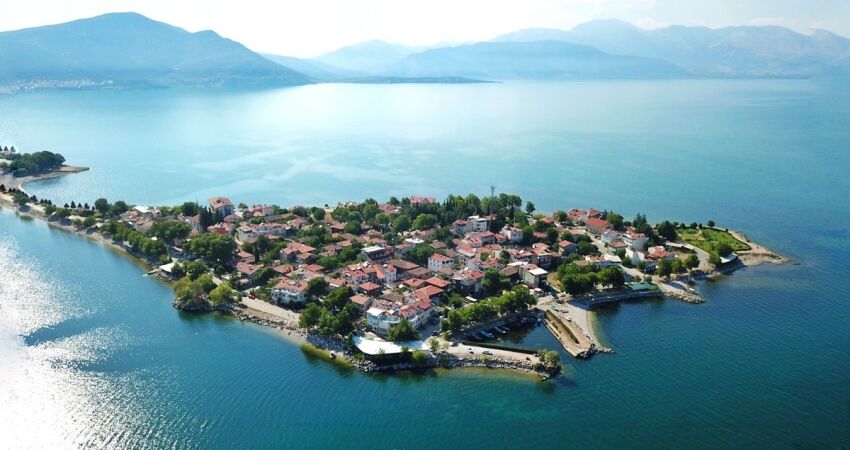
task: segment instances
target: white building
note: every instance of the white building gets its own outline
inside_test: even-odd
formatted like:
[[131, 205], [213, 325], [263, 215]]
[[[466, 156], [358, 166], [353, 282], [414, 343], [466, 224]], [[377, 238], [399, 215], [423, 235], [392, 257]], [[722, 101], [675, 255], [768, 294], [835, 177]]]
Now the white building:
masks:
[[548, 275], [547, 271], [533, 264], [525, 264], [520, 267], [520, 271], [522, 275], [522, 279], [524, 283], [532, 287], [538, 287], [541, 281], [546, 279]]
[[306, 291], [308, 284], [306, 281], [300, 280], [287, 280], [285, 279], [281, 281], [272, 289], [271, 294], [272, 300], [280, 304], [284, 304], [299, 303], [303, 304], [306, 300]]
[[604, 232], [601, 237], [601, 240], [606, 244], [610, 244], [617, 241], [621, 239], [621, 235], [618, 232], [611, 230]]
[[434, 253], [429, 257], [428, 262], [428, 269], [433, 272], [437, 272], [444, 269], [452, 269], [455, 261], [451, 258], [442, 254]]
[[648, 241], [648, 237], [644, 233], [639, 233], [630, 228], [626, 232], [622, 234], [622, 241], [626, 244], [631, 248], [635, 250], [644, 250]]
[[390, 328], [400, 323], [405, 317], [416, 330], [424, 321], [425, 315], [428, 311], [423, 311], [412, 305], [406, 305], [399, 309], [387, 309], [376, 307], [369, 308], [366, 313], [367, 323], [368, 328], [379, 335], [386, 336]]
[[453, 232], [456, 234], [461, 236], [471, 232], [483, 232], [489, 230], [490, 222], [488, 218], [475, 215], [476, 216], [471, 216], [466, 220], [456, 220], [453, 224]]
[[215, 213], [219, 214], [223, 217], [233, 214], [234, 210], [233, 204], [230, 199], [222, 197], [214, 197], [209, 199], [209, 204], [213, 211]]
[[256, 224], [244, 223], [237, 229], [239, 238], [241, 241], [252, 240], [260, 236], [276, 236], [281, 237], [286, 234], [287, 228], [285, 225], [276, 223], [264, 223]]
[[522, 242], [524, 237], [522, 229], [515, 227], [510, 227], [506, 225], [501, 229], [500, 233], [513, 243], [517, 243]]

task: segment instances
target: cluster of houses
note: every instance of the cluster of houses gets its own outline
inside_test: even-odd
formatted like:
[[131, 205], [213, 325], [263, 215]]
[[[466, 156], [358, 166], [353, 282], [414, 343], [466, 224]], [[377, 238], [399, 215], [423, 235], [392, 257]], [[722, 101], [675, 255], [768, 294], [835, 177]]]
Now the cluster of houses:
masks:
[[[406, 319], [416, 327], [428, 322], [440, 300], [451, 292], [472, 302], [481, 296], [483, 278], [488, 270], [495, 270], [514, 283], [523, 283], [534, 289], [545, 285], [550, 270], [556, 267], [560, 259], [577, 251], [576, 237], [583, 234], [595, 235], [612, 250], [608, 255], [586, 257], [587, 262], [602, 267], [619, 264], [622, 260], [615, 253], [621, 249], [634, 264], [643, 261], [648, 265], [671, 256], [663, 247], [648, 247], [648, 237], [631, 229], [618, 233], [602, 217], [600, 211], [571, 209], [566, 213], [570, 223], [560, 223], [553, 217], [538, 218], [553, 225], [560, 236], [574, 236], [550, 246], [540, 241], [527, 246], [523, 229], [507, 225], [496, 231], [492, 230], [493, 217], [473, 215], [450, 225], [453, 236], [450, 244], [432, 239], [434, 229], [403, 232], [402, 242], [391, 245], [384, 240], [382, 233], [363, 224], [360, 234], [345, 233], [345, 223], [337, 223], [327, 214], [324, 224], [333, 237], [332, 242], [320, 248], [315, 248], [295, 238], [298, 231], [311, 225], [311, 220], [289, 213], [276, 215], [274, 207], [263, 205], [235, 208], [229, 198], [215, 197], [209, 200], [209, 207], [221, 221], [201, 231], [199, 216], [176, 218], [192, 225], [193, 235], [203, 231], [234, 236], [240, 248], [233, 261], [241, 286], [251, 286], [255, 276], [264, 267], [252, 254], [241, 249], [243, 244], [255, 242], [260, 236], [287, 242], [269, 268], [274, 271], [274, 284], [270, 291], [271, 300], [282, 305], [305, 304], [310, 279], [322, 277], [331, 288], [350, 287], [356, 294], [350, 299], [362, 312], [369, 330], [384, 336], [392, 326]], [[142, 231], [161, 216], [155, 208], [137, 207], [121, 215], [123, 221]], [[332, 270], [316, 263], [323, 257], [332, 257], [354, 244], [360, 250], [357, 259]], [[408, 252], [421, 245], [429, 245], [437, 251], [419, 265], [407, 258]], [[391, 215], [399, 212], [398, 206], [385, 203], [379, 205], [379, 210]], [[411, 197], [411, 203], [434, 203], [433, 197]]]
[[659, 261], [664, 259], [671, 260], [677, 259], [675, 253], [669, 251], [663, 246], [648, 246], [650, 239], [643, 233], [638, 232], [634, 228], [628, 227], [623, 231], [615, 231], [609, 222], [600, 218], [602, 212], [592, 209], [586, 210], [572, 209], [567, 212], [568, 217], [573, 223], [584, 225], [587, 232], [598, 237], [611, 252], [596, 256], [586, 256], [585, 260], [599, 267], [608, 267], [618, 265], [624, 261], [616, 254], [622, 251], [631, 264], [636, 266], [643, 263], [646, 271], [654, 271]]
[[[356, 293], [350, 300], [363, 312], [368, 329], [384, 336], [392, 326], [406, 319], [417, 328], [428, 321], [440, 299], [452, 292], [474, 301], [480, 295], [485, 272], [492, 269], [516, 283], [524, 283], [533, 288], [545, 283], [548, 272], [555, 265], [557, 258], [576, 251], [575, 243], [569, 241], [560, 243], [555, 251], [542, 243], [522, 247], [523, 230], [513, 227], [505, 227], [498, 232], [491, 231], [492, 217], [473, 216], [455, 222], [450, 226], [454, 237], [451, 246], [431, 239], [434, 230], [406, 231], [401, 242], [391, 246], [384, 240], [381, 233], [366, 226], [361, 234], [344, 233], [345, 223], [338, 223], [326, 216], [325, 223], [335, 242], [317, 249], [295, 239], [288, 240], [271, 269], [276, 272], [277, 281], [271, 289], [271, 300], [282, 305], [301, 304], [307, 301], [307, 291], [310, 279], [322, 277], [331, 288], [349, 287]], [[232, 234], [240, 244], [254, 242], [260, 236], [276, 239], [287, 239], [309, 223], [305, 219], [290, 215], [275, 216], [273, 208], [261, 206], [235, 209], [228, 199], [217, 197], [209, 200], [210, 208], [223, 218], [222, 222], [208, 227], [207, 231]], [[334, 270], [328, 270], [315, 262], [325, 256], [333, 256], [343, 249], [357, 244], [360, 250], [357, 260]], [[236, 256], [235, 266], [242, 284], [250, 285], [252, 278], [261, 267], [248, 252], [240, 251]], [[419, 265], [405, 258], [411, 250], [426, 243], [437, 250]], [[397, 205], [381, 204], [378, 209], [388, 214], [399, 213]], [[411, 197], [411, 203], [434, 203], [433, 197]], [[256, 217], [262, 217], [263, 221], [252, 221]]]

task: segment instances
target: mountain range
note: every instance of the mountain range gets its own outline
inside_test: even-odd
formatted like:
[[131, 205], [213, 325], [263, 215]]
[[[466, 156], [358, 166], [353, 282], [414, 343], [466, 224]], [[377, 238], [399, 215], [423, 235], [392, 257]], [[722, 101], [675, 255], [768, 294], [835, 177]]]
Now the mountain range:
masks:
[[270, 61], [234, 41], [223, 38], [211, 30], [194, 33], [132, 13], [114, 13], [67, 23], [0, 33], [0, 79], [6, 84], [46, 81], [62, 82], [84, 80], [122, 85], [167, 86], [260, 86], [309, 84], [312, 79], [300, 73]]
[[569, 30], [547, 29], [526, 29], [496, 37], [492, 42], [535, 42], [543, 40], [566, 42], [592, 46], [606, 53], [660, 59], [673, 63], [695, 76], [706, 77], [809, 77], [850, 73], [850, 40], [825, 30], [816, 30], [810, 35], [804, 35], [783, 27], [771, 26], [745, 26], [717, 28], [673, 26], [657, 29], [645, 30], [619, 20], [600, 20], [579, 25]]
[[393, 83], [454, 83], [481, 80], [544, 79], [599, 79], [715, 77], [797, 77], [848, 76], [850, 72], [850, 40], [822, 29], [806, 35], [778, 26], [756, 26], [717, 28], [673, 26], [648, 31], [618, 20], [591, 21], [568, 30], [538, 28], [515, 31], [484, 42], [418, 48], [381, 41], [371, 41], [344, 47], [312, 59], [256, 53], [239, 43], [209, 31], [191, 32], [133, 13], [114, 13], [60, 24], [0, 33], [0, 86], [49, 87], [111, 86], [116, 87], [262, 87], [299, 85], [320, 82]]

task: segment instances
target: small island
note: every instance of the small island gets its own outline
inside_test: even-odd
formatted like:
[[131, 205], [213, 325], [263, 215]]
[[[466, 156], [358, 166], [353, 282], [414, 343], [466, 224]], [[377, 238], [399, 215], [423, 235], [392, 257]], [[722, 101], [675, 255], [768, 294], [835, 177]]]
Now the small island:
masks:
[[[547, 379], [560, 371], [559, 353], [553, 349], [532, 349], [499, 343], [499, 336], [545, 325], [567, 353], [579, 359], [608, 351], [593, 333], [592, 309], [630, 299], [668, 297], [692, 303], [703, 302], [694, 285], [745, 266], [790, 261], [748, 240], [742, 233], [717, 227], [713, 221], [689, 224], [666, 220], [651, 224], [642, 213], [629, 220], [613, 211], [574, 208], [541, 215], [532, 204], [513, 194], [449, 196], [443, 200], [417, 196], [313, 206], [249, 205], [214, 196], [205, 204], [189, 202], [174, 206], [145, 206], [104, 199], [60, 205], [25, 194], [18, 185], [0, 187], [0, 204], [64, 229], [97, 240], [145, 261], [153, 274], [173, 284], [175, 309], [193, 313], [220, 312], [277, 329], [285, 336], [326, 352], [327, 356], [365, 371], [416, 370], [433, 367], [485, 367], [526, 371]], [[64, 163], [60, 154], [48, 168]], [[24, 162], [38, 157], [12, 159]]]

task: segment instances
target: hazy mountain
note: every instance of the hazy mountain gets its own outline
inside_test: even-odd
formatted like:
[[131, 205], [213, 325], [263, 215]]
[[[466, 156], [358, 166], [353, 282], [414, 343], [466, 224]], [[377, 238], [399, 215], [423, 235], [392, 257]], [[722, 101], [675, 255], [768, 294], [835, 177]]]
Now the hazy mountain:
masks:
[[181, 86], [267, 86], [303, 84], [313, 82], [309, 77], [263, 58], [240, 44], [209, 31], [194, 33], [132, 13], [115, 13], [61, 24], [0, 33], [0, 80], [3, 84], [40, 82], [49, 86], [50, 82], [66, 85], [81, 80], [125, 86], [142, 85]]
[[458, 77], [445, 76], [433, 77], [406, 77], [398, 76], [365, 74], [340, 68], [318, 61], [278, 55], [264, 54], [263, 56], [273, 61], [291, 68], [307, 75], [320, 82], [330, 82], [360, 84], [452, 84], [481, 83], [487, 81]]
[[490, 42], [435, 49], [413, 54], [392, 68], [391, 73], [404, 76], [454, 76], [496, 80], [519, 79], [666, 78], [688, 76], [687, 72], [668, 62], [649, 58], [611, 55], [588, 46], [554, 41], [535, 41], [531, 42]]
[[409, 55], [421, 49], [400, 44], [390, 43], [379, 40], [373, 40], [344, 47], [322, 55], [313, 60], [351, 71], [365, 73], [377, 73], [382, 72], [396, 64]]
[[850, 40], [826, 31], [817, 31], [809, 36], [782, 27], [766, 26], [747, 26], [719, 28], [673, 26], [654, 30], [644, 30], [627, 23], [615, 20], [603, 20], [579, 25], [570, 30], [558, 30], [534, 29], [522, 30], [497, 37], [494, 42], [520, 41], [527, 42], [542, 38], [592, 46], [606, 53], [664, 59], [700, 76], [751, 77], [803, 77], [846, 72], [850, 69], [847, 62], [850, 57]]
[[266, 58], [274, 62], [304, 74], [319, 81], [333, 81], [341, 79], [360, 76], [362, 73], [338, 67], [316, 60], [269, 54], [261, 54]]

